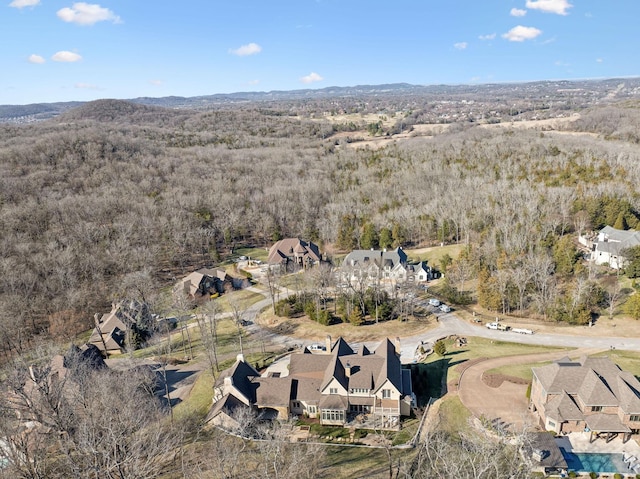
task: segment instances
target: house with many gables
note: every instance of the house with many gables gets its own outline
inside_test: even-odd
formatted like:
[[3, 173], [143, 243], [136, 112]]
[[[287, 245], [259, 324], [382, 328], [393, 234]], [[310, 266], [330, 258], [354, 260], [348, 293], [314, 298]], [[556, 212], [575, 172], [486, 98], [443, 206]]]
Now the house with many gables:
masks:
[[342, 337], [332, 344], [328, 336], [326, 351], [312, 352], [306, 348], [301, 352], [290, 354], [288, 374], [276, 373], [262, 376], [240, 356], [232, 367], [221, 374], [214, 386], [214, 403], [207, 420], [215, 424], [228, 427], [233, 421], [234, 411], [239, 407], [248, 407], [267, 417], [286, 419], [292, 416], [303, 416], [319, 419], [321, 424], [342, 426], [356, 420], [365, 421], [385, 429], [399, 429], [401, 417], [410, 415], [413, 398], [410, 371], [401, 367], [398, 343], [387, 339], [372, 350], [363, 345], [356, 351]]
[[633, 434], [640, 432], [640, 383], [633, 374], [622, 370], [607, 357], [585, 357], [578, 361], [563, 358], [549, 365], [532, 369], [533, 373], [530, 401], [530, 409], [538, 415], [541, 427], [554, 433], [591, 432], [592, 440], [599, 436], [605, 436], [608, 441], [617, 435], [622, 435], [624, 442]]
[[410, 263], [406, 254], [401, 247], [391, 250], [384, 249], [380, 250], [355, 250], [351, 252], [344, 258], [341, 268], [342, 281], [352, 284], [358, 282], [368, 285], [378, 282], [384, 283], [395, 282], [425, 282], [435, 278], [437, 273], [424, 261], [416, 263]]
[[306, 241], [299, 238], [284, 238], [273, 244], [269, 251], [268, 257], [267, 261], [270, 267], [280, 267], [282, 271], [293, 271], [318, 265], [323, 260], [318, 245], [310, 241]]
[[606, 226], [598, 232], [597, 236], [589, 238], [584, 236], [579, 236], [579, 242], [589, 249], [589, 259], [598, 265], [607, 265], [614, 269], [624, 268], [626, 260], [624, 256], [625, 250], [636, 246], [640, 246], [640, 231], [616, 229], [610, 226]]

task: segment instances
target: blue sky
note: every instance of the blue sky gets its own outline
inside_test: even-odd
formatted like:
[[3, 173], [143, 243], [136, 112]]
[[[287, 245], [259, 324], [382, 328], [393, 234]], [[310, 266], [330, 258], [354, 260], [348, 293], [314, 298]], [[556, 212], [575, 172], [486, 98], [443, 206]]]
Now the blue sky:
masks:
[[374, 0], [101, 0], [97, 3], [60, 0], [5, 0], [0, 9], [0, 104], [11, 104], [149, 96], [189, 96], [246, 91], [264, 91], [403, 82], [415, 84], [462, 84], [563, 79], [604, 78], [640, 75], [640, 28], [640, 0], [408, 0], [398, 3]]

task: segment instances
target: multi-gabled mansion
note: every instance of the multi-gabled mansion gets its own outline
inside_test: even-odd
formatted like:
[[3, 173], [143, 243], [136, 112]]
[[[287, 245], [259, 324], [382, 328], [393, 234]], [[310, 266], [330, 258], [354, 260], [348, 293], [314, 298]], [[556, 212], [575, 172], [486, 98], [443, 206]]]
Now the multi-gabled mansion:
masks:
[[232, 367], [221, 374], [214, 386], [214, 403], [207, 419], [215, 424], [226, 426], [233, 420], [233, 410], [238, 407], [249, 407], [265, 415], [285, 419], [291, 416], [305, 416], [319, 419], [322, 425], [343, 425], [358, 419], [385, 429], [396, 429], [400, 427], [400, 417], [410, 415], [413, 398], [410, 371], [401, 367], [398, 345], [387, 339], [371, 351], [364, 344], [356, 351], [340, 337], [334, 344], [328, 336], [326, 351], [312, 352], [306, 348], [301, 352], [291, 354], [288, 375], [284, 376], [279, 373], [262, 376], [240, 356]]
[[531, 390], [530, 407], [539, 417], [541, 425], [544, 429], [558, 433], [580, 432], [585, 431], [592, 433], [592, 439], [596, 436], [604, 435], [608, 440], [618, 434], [622, 435], [625, 441], [633, 434], [640, 433], [640, 383], [633, 374], [622, 370], [608, 358], [587, 357], [575, 362], [565, 358], [543, 367], [533, 368], [533, 378]]
[[354, 250], [345, 257], [340, 270], [342, 281], [353, 284], [361, 282], [365, 285], [370, 285], [377, 282], [383, 283], [425, 282], [435, 278], [437, 273], [428, 266], [426, 261], [415, 263], [410, 263], [406, 254], [401, 247], [391, 250]]

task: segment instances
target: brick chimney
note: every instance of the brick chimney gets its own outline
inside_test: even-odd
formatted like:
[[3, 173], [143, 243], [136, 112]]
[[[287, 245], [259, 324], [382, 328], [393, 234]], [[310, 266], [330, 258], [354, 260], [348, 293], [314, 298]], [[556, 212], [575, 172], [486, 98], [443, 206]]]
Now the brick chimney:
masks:
[[332, 340], [330, 335], [327, 335], [326, 338], [326, 342], [325, 344], [327, 353], [331, 353]]

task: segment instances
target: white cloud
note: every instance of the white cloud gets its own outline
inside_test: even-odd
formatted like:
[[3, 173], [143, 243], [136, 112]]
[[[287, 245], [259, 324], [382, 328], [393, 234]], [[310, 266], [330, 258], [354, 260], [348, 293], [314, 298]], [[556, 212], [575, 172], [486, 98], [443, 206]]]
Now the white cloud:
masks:
[[527, 27], [519, 25], [510, 30], [506, 33], [501, 36], [510, 41], [518, 42], [522, 42], [526, 40], [530, 40], [535, 38], [540, 35], [542, 31], [534, 27]]
[[102, 7], [98, 4], [90, 4], [83, 2], [73, 3], [72, 7], [66, 7], [61, 9], [57, 12], [57, 16], [62, 20], [66, 22], [79, 24], [80, 25], [92, 25], [101, 21], [111, 21], [115, 23], [121, 23], [121, 19], [110, 10]]
[[249, 86], [250, 85], [255, 85], [259, 84], [260, 81], [257, 79], [253, 79], [255, 80], [251, 80], [247, 82]]
[[604, 60], [601, 58], [597, 58], [596, 61], [598, 63], [603, 63]]
[[557, 66], [564, 67], [569, 67], [570, 65], [570, 63], [564, 62], [557, 60], [559, 61], [557, 61], [553, 63]]
[[567, 9], [571, 8], [573, 5], [568, 2], [568, 0], [526, 0], [526, 7], [530, 9], [534, 9], [539, 10], [543, 12], [549, 13], [553, 13], [561, 15], [568, 15]]
[[300, 80], [302, 83], [307, 84], [318, 82], [323, 80], [323, 77], [322, 77], [318, 74], [312, 71], [309, 75], [301, 77]]
[[52, 60], [58, 62], [76, 62], [81, 60], [83, 58], [78, 54], [73, 52], [67, 51], [59, 51], [52, 56]]
[[526, 15], [527, 11], [523, 9], [513, 8], [512, 8], [510, 12], [510, 15], [516, 17], [522, 17]]
[[29, 63], [36, 64], [40, 64], [45, 63], [45, 59], [41, 56], [36, 54], [33, 54], [28, 57], [28, 59]]
[[40, 0], [14, 0], [8, 5], [11, 7], [18, 8], [20, 9], [26, 7], [31, 7], [36, 6], [40, 4]]
[[491, 40], [495, 39], [496, 35], [496, 33], [492, 33], [490, 34], [484, 35], [480, 35], [478, 38], [481, 40], [485, 41], [487, 40]]
[[459, 42], [454, 44], [454, 48], [459, 49], [457, 50], [462, 50], [466, 49], [468, 45], [467, 42]]
[[161, 86], [163, 85], [163, 81], [162, 80], [154, 79], [149, 81], [150, 84], [156, 86]]
[[247, 44], [242, 46], [236, 49], [229, 49], [229, 53], [239, 56], [247, 56], [256, 54], [262, 52], [262, 47], [254, 42]]
[[96, 85], [87, 83], [80, 82], [73, 85], [78, 89], [82, 89], [97, 90], [101, 90], [101, 88]]

